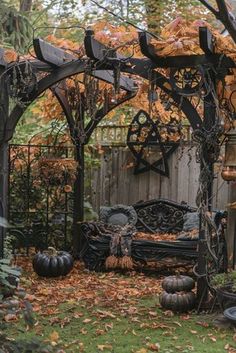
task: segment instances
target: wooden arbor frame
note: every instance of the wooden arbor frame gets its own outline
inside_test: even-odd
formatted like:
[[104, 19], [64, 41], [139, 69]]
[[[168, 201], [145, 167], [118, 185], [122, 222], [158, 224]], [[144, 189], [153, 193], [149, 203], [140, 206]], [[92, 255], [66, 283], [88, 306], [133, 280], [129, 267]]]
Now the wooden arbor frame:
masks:
[[[65, 114], [72, 139], [76, 148], [76, 158], [78, 162], [78, 171], [75, 186], [75, 195], [73, 233], [73, 243], [74, 255], [77, 256], [82, 244], [78, 235], [80, 231], [80, 223], [83, 219], [84, 185], [84, 146], [88, 141], [92, 133], [98, 124], [108, 112], [136, 95], [137, 88], [133, 80], [126, 75], [133, 75], [148, 80], [150, 72], [152, 72], [152, 79], [155, 85], [172, 98], [186, 116], [194, 130], [201, 129], [210, 130], [215, 121], [216, 111], [216, 103], [211, 91], [204, 98], [204, 117], [203, 121], [191, 101], [174, 89], [170, 89], [171, 81], [154, 69], [161, 68], [173, 68], [178, 69], [203, 67], [203, 71], [207, 70], [213, 83], [219, 77], [223, 80], [229, 69], [236, 67], [234, 62], [230, 58], [214, 53], [213, 42], [213, 37], [206, 27], [201, 27], [199, 33], [200, 45], [205, 55], [178, 56], [163, 58], [156, 55], [153, 47], [150, 43], [150, 36], [145, 32], [139, 32], [139, 45], [145, 58], [129, 58], [122, 56], [112, 49], [95, 40], [93, 31], [88, 30], [85, 35], [84, 44], [87, 57], [80, 59], [39, 39], [34, 40], [34, 47], [37, 59], [15, 63], [9, 65], [2, 59], [4, 52], [0, 50], [0, 106], [1, 110], [0, 131], [0, 141], [1, 145], [0, 154], [0, 208], [4, 217], [7, 213], [7, 182], [8, 178], [7, 171], [7, 143], [12, 138], [16, 126], [20, 118], [29, 105], [47, 89], [51, 89], [57, 98]], [[74, 75], [85, 72], [89, 64], [92, 68], [91, 75], [112, 85], [116, 82], [115, 71], [118, 65], [121, 73], [119, 85], [125, 93], [121, 99], [104, 106], [96, 112], [96, 116], [85, 126], [83, 109], [81, 104], [81, 110], [79, 114], [79, 126], [75, 121], [72, 113], [72, 109], [66, 93], [67, 88], [65, 79]], [[29, 90], [17, 93], [19, 101], [9, 113], [9, 80], [12, 80], [13, 71], [16, 64], [21, 75], [29, 63], [34, 74], [43, 73], [42, 77], [29, 85]], [[198, 270], [201, 276], [205, 270], [205, 254], [206, 250], [204, 230], [200, 229], [200, 234]], [[2, 254], [4, 231], [0, 227], [0, 257]], [[212, 194], [212, 186], [211, 181], [208, 185], [208, 190], [204, 197], [210, 199]], [[209, 164], [212, 171], [213, 163], [209, 157]], [[17, 86], [17, 76], [16, 82], [10, 83]]]

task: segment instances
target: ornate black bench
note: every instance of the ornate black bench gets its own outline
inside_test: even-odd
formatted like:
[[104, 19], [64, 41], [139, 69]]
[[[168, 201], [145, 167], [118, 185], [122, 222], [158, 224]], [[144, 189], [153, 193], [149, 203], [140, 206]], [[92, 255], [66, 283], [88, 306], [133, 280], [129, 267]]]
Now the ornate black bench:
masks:
[[[184, 203], [178, 203], [163, 199], [158, 199], [139, 203], [132, 205], [137, 214], [137, 222], [135, 227], [128, 227], [127, 231], [122, 231], [122, 227], [111, 224], [106, 224], [99, 222], [84, 222], [82, 225], [82, 230], [85, 240], [85, 244], [80, 256], [84, 262], [86, 267], [90, 270], [100, 271], [104, 269], [106, 260], [111, 254], [111, 245], [114, 234], [117, 234], [117, 239], [122, 239], [120, 247], [116, 245], [116, 256], [123, 257], [126, 250], [134, 262], [138, 262], [143, 263], [151, 261], [159, 261], [167, 257], [175, 257], [187, 260], [196, 260], [197, 256], [198, 239], [177, 240], [177, 234], [182, 231], [184, 223], [184, 216], [188, 213], [192, 213], [197, 212], [195, 208], [191, 207]], [[171, 241], [167, 240], [163, 240], [155, 241], [143, 239], [135, 239], [134, 232], [159, 233], [172, 233], [176, 234], [176, 240]], [[126, 249], [122, 251], [122, 246]]]
[[175, 233], [180, 232], [183, 228], [184, 219], [184, 215], [189, 212], [196, 212], [196, 208], [190, 207], [185, 202], [177, 203], [169, 200], [163, 199], [157, 199], [144, 202], [140, 202], [133, 205], [138, 217], [138, 220], [136, 224], [137, 231], [149, 232], [154, 233], [160, 232], [169, 233]]

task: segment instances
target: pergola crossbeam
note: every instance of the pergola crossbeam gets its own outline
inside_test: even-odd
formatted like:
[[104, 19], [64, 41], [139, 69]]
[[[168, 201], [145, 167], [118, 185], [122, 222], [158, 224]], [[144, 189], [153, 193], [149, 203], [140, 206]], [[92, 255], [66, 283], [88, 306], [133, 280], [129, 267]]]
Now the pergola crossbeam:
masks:
[[37, 38], [33, 40], [33, 44], [36, 55], [39, 60], [54, 66], [60, 66], [66, 63], [77, 60], [78, 59], [76, 56], [69, 53], [64, 50], [54, 46], [47, 42], [39, 38]]
[[234, 61], [230, 58], [226, 56], [222, 56], [221, 54], [215, 54], [211, 51], [213, 50], [211, 42], [212, 38], [210, 32], [205, 30], [201, 30], [200, 39], [203, 51], [208, 55], [184, 55], [163, 57], [156, 55], [154, 47], [150, 42], [151, 36], [145, 32], [139, 32], [139, 43], [142, 53], [151, 60], [152, 60], [156, 67], [163, 68], [186, 68], [196, 67], [200, 65], [205, 65], [210, 64], [216, 67], [232, 68], [236, 67]]
[[[68, 64], [70, 62], [78, 60], [76, 56], [66, 52], [65, 50], [56, 47], [52, 45], [41, 39], [37, 38], [38, 39], [34, 39], [34, 48], [38, 59], [42, 62], [55, 66], [60, 67], [64, 64]], [[91, 75], [103, 81], [113, 85], [114, 83], [114, 72], [111, 70], [95, 70], [91, 71]], [[131, 79], [122, 75], [120, 78], [120, 88], [128, 92], [136, 90], [138, 88], [134, 85], [134, 81]], [[92, 40], [95, 41], [96, 45], [103, 46], [99, 41]], [[107, 50], [111, 51], [108, 47]]]
[[[111, 70], [96, 70], [92, 72], [92, 76], [93, 76], [101, 80], [111, 84], [113, 85], [114, 83], [114, 72]], [[121, 75], [120, 78], [120, 88], [123, 89], [128, 92], [136, 91], [137, 89], [137, 87], [132, 79], [129, 78], [124, 76], [125, 75]]]
[[94, 38], [94, 32], [90, 30], [87, 30], [86, 33], [84, 40], [84, 43], [86, 54], [88, 57], [96, 61], [102, 61], [107, 59], [108, 58], [115, 58], [119, 60], [128, 59], [124, 56], [119, 54], [115, 49], [111, 48], [108, 47], [98, 41]]
[[199, 30], [199, 43], [201, 48], [204, 52], [206, 55], [210, 55], [214, 54], [214, 37], [213, 35], [207, 27], [200, 27]]

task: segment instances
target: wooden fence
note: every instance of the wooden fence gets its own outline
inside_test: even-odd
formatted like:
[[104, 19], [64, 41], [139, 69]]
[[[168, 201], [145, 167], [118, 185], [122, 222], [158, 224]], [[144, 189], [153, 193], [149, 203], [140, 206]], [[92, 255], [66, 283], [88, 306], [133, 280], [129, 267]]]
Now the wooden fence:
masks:
[[[199, 171], [199, 165], [196, 161], [195, 155], [196, 151], [195, 147], [190, 148], [190, 136], [189, 129], [186, 133], [186, 140], [184, 146], [179, 148], [173, 153], [168, 162], [170, 171], [170, 178], [164, 177], [154, 172], [147, 172], [142, 174], [134, 175], [133, 170], [134, 159], [125, 142], [127, 127], [121, 127], [117, 128], [107, 126], [96, 129], [96, 135], [93, 136], [92, 143], [99, 144], [102, 148], [102, 153], [95, 155], [100, 161], [100, 167], [86, 170], [87, 192], [87, 196], [96, 210], [102, 205], [127, 204], [132, 204], [139, 201], [144, 200], [144, 201], [156, 198], [165, 198], [179, 202], [184, 201], [190, 205], [195, 206], [195, 199], [197, 194]], [[216, 165], [215, 170], [215, 174], [213, 198], [213, 207], [216, 209], [225, 209], [228, 202], [229, 192], [227, 183], [223, 181], [220, 175], [220, 167]]]

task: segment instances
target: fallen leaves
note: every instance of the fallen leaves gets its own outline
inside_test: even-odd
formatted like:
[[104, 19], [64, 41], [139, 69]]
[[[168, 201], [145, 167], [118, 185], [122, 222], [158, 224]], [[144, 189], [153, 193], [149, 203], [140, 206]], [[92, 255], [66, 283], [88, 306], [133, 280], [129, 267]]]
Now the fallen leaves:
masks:
[[10, 63], [16, 61], [17, 61], [18, 56], [16, 52], [14, 50], [8, 49], [4, 51], [3, 55], [3, 59], [6, 63]]
[[167, 310], [163, 312], [164, 316], [171, 317], [175, 316], [174, 315], [174, 314], [171, 310]]
[[113, 323], [106, 323], [105, 325], [105, 329], [108, 333], [108, 331], [113, 329]]
[[224, 348], [227, 352], [228, 353], [236, 353], [236, 348], [235, 348], [231, 346], [229, 346], [231, 345], [227, 343], [224, 347]]
[[190, 330], [190, 333], [192, 334], [196, 334], [199, 333], [195, 330]]
[[153, 233], [155, 234], [149, 233], [138, 232], [134, 234], [133, 238], [137, 240], [143, 240], [160, 241], [171, 241], [176, 240], [176, 234], [170, 233]]
[[[33, 272], [25, 283], [25, 289], [29, 292], [25, 298], [32, 303], [34, 311], [40, 313], [45, 316], [58, 315], [59, 313], [58, 305], [64, 303], [71, 306], [73, 311], [77, 304], [83, 302], [88, 306], [95, 307], [99, 306], [120, 309], [125, 316], [133, 315], [137, 316], [138, 312], [136, 305], [138, 299], [147, 296], [156, 295], [162, 291], [161, 284], [161, 279], [152, 278], [139, 274], [135, 273], [129, 277], [125, 278], [110, 272], [101, 275], [85, 271], [83, 265], [78, 262], [71, 273], [64, 278], [52, 279], [46, 279], [37, 277]], [[108, 319], [106, 318], [116, 319], [115, 314], [109, 310], [99, 310], [95, 310], [95, 316], [100, 319]], [[28, 263], [31, 261], [21, 259], [18, 265], [24, 267], [29, 273], [31, 264]], [[79, 320], [84, 313], [74, 312], [73, 317]], [[148, 313], [152, 318], [157, 317], [157, 313], [152, 310]], [[84, 324], [89, 323], [88, 318], [84, 318]], [[99, 291], [103, 295], [98, 295]]]
[[73, 312], [73, 317], [76, 319], [78, 319], [82, 317], [83, 317], [84, 314], [80, 312], [75, 312], [74, 314]]
[[214, 335], [210, 333], [211, 334], [208, 334], [209, 339], [213, 342], [216, 342], [217, 340], [217, 339]]
[[83, 324], [84, 322], [86, 324], [91, 322], [93, 320], [89, 318], [87, 318], [83, 320]]
[[13, 314], [9, 313], [10, 314], [6, 314], [4, 317], [4, 321], [9, 322], [13, 321], [17, 321], [18, 319], [17, 315], [15, 314]]
[[158, 316], [157, 312], [151, 311], [149, 311], [148, 314], [153, 317], [157, 317]]
[[98, 329], [95, 331], [97, 336], [104, 335], [106, 332], [107, 331], [100, 329]]
[[[73, 271], [66, 278], [52, 279], [37, 278], [33, 273], [24, 285], [28, 292], [27, 299], [31, 302], [34, 309], [40, 315], [45, 317], [49, 325], [53, 326], [54, 331], [50, 335], [48, 342], [53, 346], [59, 347], [63, 339], [61, 328], [70, 329], [70, 323], [76, 327], [76, 335], [71, 338], [71, 342], [67, 342], [63, 345], [64, 349], [77, 346], [78, 352], [87, 352], [87, 342], [90, 338], [95, 339], [95, 351], [109, 353], [113, 351], [114, 341], [110, 341], [110, 337], [116, 337], [116, 330], [120, 323], [127, 322], [127, 326], [122, 329], [122, 333], [127, 342], [131, 338], [137, 344], [130, 350], [134, 353], [166, 352], [161, 343], [166, 340], [172, 342], [174, 347], [178, 347], [173, 352], [196, 349], [193, 345], [197, 339], [202, 344], [211, 344], [217, 347], [221, 339], [225, 340], [223, 345], [227, 353], [236, 353], [232, 350], [233, 343], [236, 339], [236, 335], [231, 334], [228, 346], [227, 339], [209, 328], [208, 319], [194, 322], [194, 317], [187, 314], [177, 316], [168, 310], [163, 312], [159, 311], [157, 294], [162, 291], [161, 284], [162, 279], [153, 278], [132, 272], [127, 277], [113, 272], [99, 274], [85, 271], [81, 264], [76, 263]], [[37, 328], [37, 335], [43, 336], [44, 329], [40, 322]], [[182, 337], [180, 331], [187, 332], [188, 340], [181, 342]], [[158, 334], [161, 345], [154, 341]], [[202, 327], [205, 333], [201, 337]], [[148, 305], [150, 297], [152, 301]], [[79, 336], [80, 340], [74, 340]], [[146, 297], [147, 301], [142, 302]], [[198, 316], [198, 320], [203, 318]]]
[[173, 324], [178, 325], [176, 326], [182, 327], [181, 323], [177, 322], [178, 321], [173, 321]]
[[158, 343], [148, 343], [146, 344], [148, 349], [151, 351], [159, 352], [160, 350], [160, 344]]
[[191, 318], [190, 315], [181, 315], [180, 318], [182, 320], [189, 320]]
[[210, 326], [209, 325], [207, 322], [197, 321], [196, 324], [206, 328]]
[[146, 346], [146, 348], [143, 347], [141, 348], [137, 351], [134, 353], [147, 353], [151, 351], [154, 352], [159, 352], [160, 350], [160, 344], [158, 343], [147, 343]]
[[50, 334], [49, 339], [50, 341], [52, 346], [56, 346], [58, 342], [59, 338], [59, 335], [57, 331], [54, 331]]
[[81, 334], [86, 335], [87, 335], [88, 331], [84, 328], [81, 328], [80, 331]]
[[136, 353], [148, 353], [148, 350], [145, 348], [141, 348], [141, 349], [135, 352]]
[[116, 316], [112, 313], [109, 311], [97, 310], [97, 315], [101, 318], [116, 318]]
[[133, 328], [132, 333], [134, 336], [138, 336], [138, 335]]
[[97, 345], [98, 350], [102, 351], [107, 350], [112, 350], [113, 346], [112, 348], [112, 345], [108, 344], [103, 344], [105, 345], [98, 344], [100, 345]]

